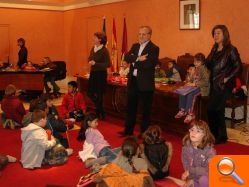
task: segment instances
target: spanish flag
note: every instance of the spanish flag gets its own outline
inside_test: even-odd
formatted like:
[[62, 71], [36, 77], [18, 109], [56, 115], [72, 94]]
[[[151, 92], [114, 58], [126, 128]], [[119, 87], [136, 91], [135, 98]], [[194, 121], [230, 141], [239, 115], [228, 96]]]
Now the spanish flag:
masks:
[[127, 18], [124, 18], [123, 29], [123, 36], [122, 43], [121, 58], [122, 62], [124, 59], [125, 54], [128, 52], [128, 48], [127, 35], [126, 19]]
[[113, 23], [112, 38], [112, 42], [111, 57], [112, 62], [111, 67], [111, 71], [114, 72], [118, 72], [118, 57], [117, 42], [116, 27], [115, 23], [115, 19], [113, 17]]

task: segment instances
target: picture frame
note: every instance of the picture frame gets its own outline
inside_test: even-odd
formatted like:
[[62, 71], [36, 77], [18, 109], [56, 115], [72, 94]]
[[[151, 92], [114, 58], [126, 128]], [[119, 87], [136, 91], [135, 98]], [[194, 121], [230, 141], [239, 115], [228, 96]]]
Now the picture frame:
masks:
[[179, 22], [179, 26], [181, 30], [186, 29], [195, 30], [199, 30], [200, 28], [200, 0], [180, 0], [179, 3], [180, 3], [179, 8], [180, 12], [179, 10], [180, 19]]

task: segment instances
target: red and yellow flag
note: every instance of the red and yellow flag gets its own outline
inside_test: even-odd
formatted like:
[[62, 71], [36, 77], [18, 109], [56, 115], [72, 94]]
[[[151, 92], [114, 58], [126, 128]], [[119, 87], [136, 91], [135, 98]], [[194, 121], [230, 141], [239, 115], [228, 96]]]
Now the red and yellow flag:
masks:
[[111, 66], [111, 71], [114, 72], [118, 72], [118, 57], [117, 42], [116, 27], [115, 20], [113, 17], [113, 26], [112, 39], [112, 43], [111, 58], [112, 63]]
[[122, 46], [121, 55], [121, 59], [123, 62], [125, 54], [128, 52], [128, 48], [127, 37], [127, 31], [126, 22], [126, 18], [124, 18], [123, 33]]

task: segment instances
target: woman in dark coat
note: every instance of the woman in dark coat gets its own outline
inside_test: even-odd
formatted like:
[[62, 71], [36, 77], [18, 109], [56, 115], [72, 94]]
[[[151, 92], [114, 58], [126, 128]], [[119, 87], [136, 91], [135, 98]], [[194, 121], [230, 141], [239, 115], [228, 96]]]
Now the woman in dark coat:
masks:
[[18, 47], [19, 45], [20, 49], [18, 53], [18, 64], [17, 62], [18, 68], [20, 68], [21, 70], [22, 65], [26, 63], [27, 63], [28, 51], [26, 47], [25, 46], [25, 40], [23, 38], [19, 38], [17, 41], [18, 43]]
[[225, 122], [225, 106], [226, 100], [228, 96], [232, 91], [234, 79], [242, 70], [242, 65], [239, 53], [238, 54], [237, 48], [232, 45], [230, 39], [229, 33], [227, 27], [224, 25], [216, 25], [212, 31], [212, 35], [214, 39], [215, 43], [207, 59], [206, 64], [210, 72], [210, 96], [208, 110], [208, 118], [210, 129], [214, 136], [216, 140], [216, 144], [222, 143], [226, 143], [227, 139], [228, 139], [227, 134]]
[[88, 85], [88, 95], [93, 102], [95, 103], [96, 111], [96, 115], [101, 118], [105, 119], [105, 112], [103, 106], [103, 94], [104, 94], [107, 82], [107, 68], [110, 67], [110, 56], [108, 51], [106, 47], [105, 47], [107, 40], [105, 33], [100, 32], [96, 32], [98, 33], [95, 33], [93, 39], [94, 43], [94, 47], [91, 50], [90, 55], [88, 59], [89, 63], [91, 66], [90, 75]]

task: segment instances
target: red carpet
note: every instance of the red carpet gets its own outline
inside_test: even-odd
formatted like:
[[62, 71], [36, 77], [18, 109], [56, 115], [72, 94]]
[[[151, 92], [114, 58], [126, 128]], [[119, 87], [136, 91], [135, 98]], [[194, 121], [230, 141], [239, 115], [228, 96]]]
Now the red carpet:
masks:
[[[30, 187], [43, 187], [47, 185], [57, 185], [71, 187], [75, 186], [77, 182], [81, 175], [85, 174], [89, 171], [84, 168], [84, 164], [77, 158], [78, 151], [82, 149], [82, 143], [76, 141], [77, 131], [69, 131], [70, 139], [70, 144], [74, 150], [74, 154], [70, 157], [68, 163], [62, 166], [45, 168], [41, 169], [31, 170], [23, 169], [19, 162], [10, 164], [4, 169], [0, 178], [0, 186], [3, 187], [21, 186]], [[21, 150], [20, 129], [14, 130], [4, 129], [0, 126], [0, 135], [1, 139], [0, 148], [0, 153], [12, 155], [20, 159]], [[120, 146], [123, 139], [117, 136], [117, 132], [122, 130], [123, 121], [119, 119], [109, 117], [106, 121], [99, 121], [99, 129], [110, 143], [114, 147]], [[181, 137], [166, 132], [164, 134], [168, 141], [172, 142], [174, 151], [170, 169], [171, 176], [176, 177], [180, 177], [183, 170], [181, 163]], [[249, 154], [249, 147], [230, 142], [223, 145], [216, 146], [217, 154]], [[138, 132], [136, 130], [136, 135]]]

